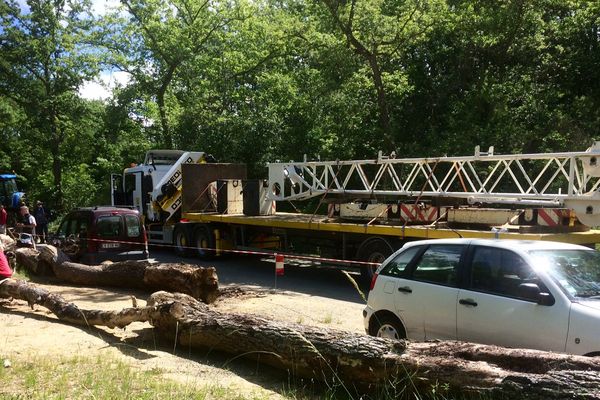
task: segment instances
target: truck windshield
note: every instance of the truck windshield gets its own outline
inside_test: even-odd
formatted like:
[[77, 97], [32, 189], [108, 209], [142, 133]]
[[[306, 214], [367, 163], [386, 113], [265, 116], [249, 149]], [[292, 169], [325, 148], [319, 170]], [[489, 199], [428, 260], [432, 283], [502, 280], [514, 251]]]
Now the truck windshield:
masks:
[[0, 180], [0, 195], [3, 196], [10, 196], [14, 193], [18, 191], [16, 183], [14, 179], [9, 179], [7, 180]]
[[536, 260], [536, 264], [541, 267], [572, 296], [584, 298], [600, 298], [600, 253], [593, 250], [533, 250], [529, 252]]

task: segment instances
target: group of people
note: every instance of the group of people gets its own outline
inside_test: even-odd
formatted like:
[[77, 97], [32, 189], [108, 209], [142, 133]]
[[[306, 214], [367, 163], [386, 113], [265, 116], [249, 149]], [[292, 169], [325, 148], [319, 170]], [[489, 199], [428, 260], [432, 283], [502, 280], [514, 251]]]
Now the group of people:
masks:
[[[16, 226], [19, 232], [28, 233], [34, 237], [38, 237], [41, 243], [45, 243], [46, 238], [48, 235], [48, 218], [49, 216], [41, 201], [37, 201], [33, 214], [31, 214], [28, 206], [22, 205], [19, 210], [20, 220], [17, 221]], [[8, 216], [7, 212], [4, 206], [0, 203], [0, 234], [6, 234], [7, 230]]]
[[[33, 238], [38, 237], [40, 242], [44, 243], [48, 234], [48, 222], [49, 216], [41, 201], [37, 201], [33, 214], [30, 213], [29, 207], [22, 205], [19, 210], [20, 220], [16, 223], [16, 227], [19, 232], [31, 234]], [[13, 273], [11, 269], [10, 264], [4, 251], [4, 245], [0, 239], [0, 280], [10, 278]], [[8, 214], [3, 204], [0, 204], [0, 234], [7, 234]]]

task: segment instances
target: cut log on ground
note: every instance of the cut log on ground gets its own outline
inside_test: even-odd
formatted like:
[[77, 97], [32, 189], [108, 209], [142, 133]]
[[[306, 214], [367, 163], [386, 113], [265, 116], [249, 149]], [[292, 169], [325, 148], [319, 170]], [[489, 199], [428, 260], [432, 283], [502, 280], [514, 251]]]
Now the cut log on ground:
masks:
[[398, 390], [415, 391], [423, 395], [435, 387], [438, 393], [446, 387], [445, 397], [456, 395], [488, 398], [567, 399], [600, 399], [600, 359], [566, 355], [530, 350], [520, 350], [457, 342], [432, 342], [418, 343], [390, 340], [334, 330], [267, 320], [256, 316], [220, 313], [187, 295], [159, 292], [152, 295], [147, 307], [130, 309], [114, 312], [83, 310], [61, 298], [25, 282], [8, 280], [0, 285], [0, 297], [14, 297], [47, 307], [61, 319], [82, 325], [124, 326], [133, 321], [150, 321], [165, 337], [177, 338], [178, 343], [186, 348], [218, 350], [246, 357], [252, 357], [262, 362], [287, 371], [296, 378], [309, 377], [346, 387], [350, 391], [357, 387], [365, 387], [392, 382]]
[[5, 252], [14, 251], [16, 247], [16, 243], [14, 239], [10, 236], [5, 234], [0, 234], [0, 242], [2, 245]]
[[59, 320], [82, 326], [106, 326], [110, 328], [118, 327], [122, 328], [134, 322], [140, 321], [145, 322], [152, 319], [152, 313], [157, 312], [157, 307], [132, 308], [128, 308], [118, 311], [86, 310], [81, 309], [74, 304], [68, 302], [61, 296], [50, 292], [26, 281], [11, 279], [6, 279], [0, 282], [0, 298], [12, 298], [26, 301], [30, 307], [37, 305], [43, 306], [56, 315]]
[[214, 267], [202, 267], [181, 263], [152, 263], [146, 260], [132, 260], [113, 263], [109, 262], [98, 265], [87, 265], [65, 261], [69, 258], [53, 246], [47, 245], [40, 245], [38, 250], [23, 248], [16, 250], [18, 264], [35, 274], [39, 274], [50, 269], [57, 278], [64, 282], [89, 286], [109, 286], [114, 287], [137, 288], [150, 291], [161, 290], [184, 293], [206, 303], [213, 303], [218, 296], [218, 278]]
[[17, 265], [21, 268], [23, 268], [33, 273], [33, 274], [40, 275], [41, 273], [40, 267], [38, 267], [38, 260], [39, 252], [34, 249], [28, 248], [19, 248], [15, 250], [16, 260]]

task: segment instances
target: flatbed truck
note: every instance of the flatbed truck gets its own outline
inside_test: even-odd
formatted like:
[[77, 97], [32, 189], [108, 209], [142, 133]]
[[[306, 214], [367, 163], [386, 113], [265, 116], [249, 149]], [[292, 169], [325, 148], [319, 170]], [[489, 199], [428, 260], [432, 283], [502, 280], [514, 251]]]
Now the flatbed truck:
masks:
[[[583, 223], [596, 224], [600, 208], [597, 202], [600, 171], [594, 169], [596, 154], [600, 154], [600, 145], [583, 152], [547, 154], [496, 156], [476, 152], [475, 156], [396, 160], [380, 156], [373, 160], [338, 162], [305, 161], [297, 163], [274, 163], [269, 166], [269, 180], [247, 180], [245, 165], [208, 162], [205, 153], [155, 150], [147, 154], [144, 164], [126, 169], [121, 177], [113, 177], [113, 205], [131, 205], [144, 214], [151, 244], [173, 246], [178, 254], [209, 258], [235, 252], [285, 253], [290, 257], [310, 257], [316, 262], [358, 268], [365, 277], [371, 277], [374, 268], [405, 242], [422, 239], [462, 237], [557, 241], [592, 246], [600, 242], [600, 232]], [[304, 200], [311, 197], [320, 197], [320, 205], [327, 207], [327, 214], [276, 211], [276, 201]], [[537, 171], [511, 187], [504, 178], [527, 172], [524, 164]], [[501, 167], [477, 166], [478, 162], [495, 163]], [[414, 174], [399, 172], [398, 165]], [[482, 172], [483, 176], [469, 176]]]

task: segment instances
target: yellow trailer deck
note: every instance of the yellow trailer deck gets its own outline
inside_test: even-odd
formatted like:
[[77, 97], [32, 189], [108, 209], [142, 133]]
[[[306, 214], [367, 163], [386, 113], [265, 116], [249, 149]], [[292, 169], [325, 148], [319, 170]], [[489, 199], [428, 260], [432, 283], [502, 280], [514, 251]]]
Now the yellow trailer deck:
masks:
[[219, 223], [229, 225], [239, 225], [323, 232], [359, 234], [365, 234], [375, 236], [393, 237], [397, 239], [420, 239], [463, 238], [536, 240], [554, 241], [587, 245], [600, 243], [600, 230], [591, 230], [583, 232], [547, 233], [496, 232], [488, 230], [438, 228], [427, 225], [416, 225], [368, 224], [356, 222], [344, 222], [321, 215], [313, 215], [294, 213], [278, 213], [266, 216], [247, 216], [239, 214], [225, 214], [186, 212], [182, 214], [182, 219], [192, 222], [211, 223]]

